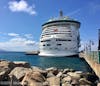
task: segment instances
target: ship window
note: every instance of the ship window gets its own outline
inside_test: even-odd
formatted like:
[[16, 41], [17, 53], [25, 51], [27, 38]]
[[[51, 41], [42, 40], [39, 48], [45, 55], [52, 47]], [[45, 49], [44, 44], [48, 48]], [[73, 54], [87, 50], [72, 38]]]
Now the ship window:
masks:
[[70, 41], [72, 40], [64, 39], [56, 39], [56, 41]]
[[66, 41], [70, 41], [72, 40], [68, 40]]
[[72, 31], [68, 31], [66, 32], [70, 32]]
[[54, 48], [56, 50], [59, 48]]
[[51, 40], [42, 40], [44, 41], [40, 41], [43, 42], [47, 42]]
[[47, 46], [50, 46], [50, 44], [47, 44]]
[[49, 40], [44, 40], [47, 41], [51, 41]]
[[57, 46], [61, 46], [63, 44], [57, 44]]

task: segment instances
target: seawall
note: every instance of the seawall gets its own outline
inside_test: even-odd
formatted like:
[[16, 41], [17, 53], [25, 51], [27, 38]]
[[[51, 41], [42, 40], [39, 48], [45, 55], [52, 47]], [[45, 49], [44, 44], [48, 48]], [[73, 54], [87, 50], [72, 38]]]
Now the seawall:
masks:
[[12, 62], [4, 60], [0, 60], [0, 86], [5, 86], [3, 85], [10, 86], [97, 86], [97, 82], [96, 84], [97, 79], [96, 76], [90, 73], [81, 71], [77, 71], [72, 69], [65, 68], [67, 69], [60, 69], [53, 67], [48, 68], [44, 69], [34, 66], [31, 66], [29, 63], [25, 62]]
[[81, 58], [82, 56], [93, 70], [100, 80], [100, 64], [99, 64], [93, 60], [90, 56], [84, 53], [85, 54], [81, 53], [80, 56]]

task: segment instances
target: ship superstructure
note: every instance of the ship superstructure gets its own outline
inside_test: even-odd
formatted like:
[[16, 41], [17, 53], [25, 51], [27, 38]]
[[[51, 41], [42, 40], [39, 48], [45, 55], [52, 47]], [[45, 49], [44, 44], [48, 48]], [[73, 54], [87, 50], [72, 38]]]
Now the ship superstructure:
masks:
[[55, 18], [51, 19], [42, 25], [42, 33], [40, 39], [40, 51], [39, 55], [42, 56], [67, 56], [78, 55], [80, 43], [80, 36], [79, 32], [80, 22], [77, 21], [70, 18], [66, 16], [63, 16], [62, 10], [60, 13], [60, 17], [59, 18]]

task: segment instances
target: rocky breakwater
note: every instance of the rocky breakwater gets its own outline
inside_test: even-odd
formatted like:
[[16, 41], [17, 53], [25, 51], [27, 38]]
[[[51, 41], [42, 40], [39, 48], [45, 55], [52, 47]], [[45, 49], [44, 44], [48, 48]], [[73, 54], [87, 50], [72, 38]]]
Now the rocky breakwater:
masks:
[[87, 72], [87, 74], [85, 71], [85, 73], [81, 71], [74, 71], [76, 70], [65, 68], [67, 69], [58, 69], [54, 67], [49, 68], [45, 69], [40, 68], [35, 66], [30, 66], [30, 64], [26, 62], [13, 62], [2, 60], [0, 62], [0, 86], [97, 86], [97, 82], [98, 78], [93, 74]]

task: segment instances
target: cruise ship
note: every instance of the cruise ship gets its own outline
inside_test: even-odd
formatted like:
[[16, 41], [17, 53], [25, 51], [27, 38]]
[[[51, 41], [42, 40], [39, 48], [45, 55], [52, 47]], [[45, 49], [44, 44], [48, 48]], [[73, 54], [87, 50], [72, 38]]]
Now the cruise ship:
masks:
[[60, 16], [58, 18], [54, 18], [50, 19], [42, 25], [42, 33], [40, 37], [40, 51], [39, 55], [42, 56], [57, 56], [55, 57], [64, 56], [70, 56], [77, 55], [79, 54], [80, 40], [79, 27], [80, 29], [80, 22], [71, 18], [67, 16], [63, 16], [63, 14], [61, 10], [60, 12]]

